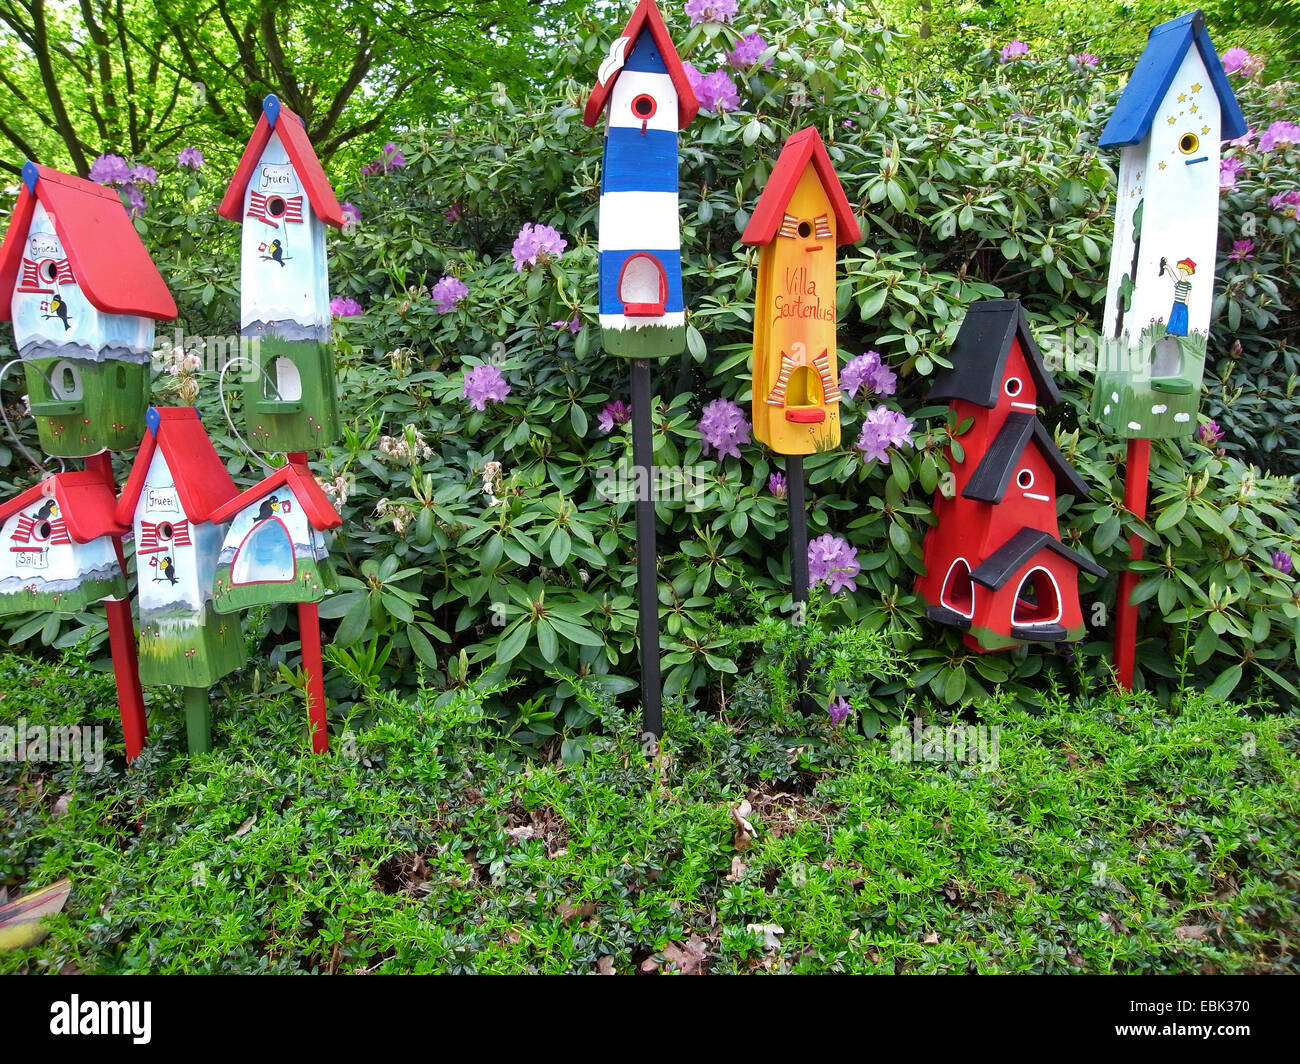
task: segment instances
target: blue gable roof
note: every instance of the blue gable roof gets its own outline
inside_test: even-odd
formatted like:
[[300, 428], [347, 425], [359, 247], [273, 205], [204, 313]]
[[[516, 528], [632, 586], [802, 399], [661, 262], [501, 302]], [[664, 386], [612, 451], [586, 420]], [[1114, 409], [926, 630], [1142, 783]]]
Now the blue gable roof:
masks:
[[1221, 62], [1208, 33], [1203, 12], [1197, 10], [1151, 29], [1148, 41], [1135, 70], [1101, 136], [1101, 147], [1119, 147], [1138, 143], [1146, 138], [1157, 111], [1190, 47], [1195, 42], [1221, 106], [1221, 137], [1226, 140], [1238, 138], [1247, 132], [1247, 126]]

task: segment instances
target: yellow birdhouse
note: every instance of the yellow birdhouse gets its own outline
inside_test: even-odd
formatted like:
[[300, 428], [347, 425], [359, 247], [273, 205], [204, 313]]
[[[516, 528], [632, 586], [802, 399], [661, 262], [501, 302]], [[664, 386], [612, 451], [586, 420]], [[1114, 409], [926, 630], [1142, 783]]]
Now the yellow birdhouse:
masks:
[[792, 135], [785, 144], [742, 238], [744, 243], [760, 247], [754, 330], [752, 419], [755, 437], [782, 455], [805, 455], [837, 447], [841, 439], [836, 332], [836, 248], [859, 240], [862, 234], [818, 132], [812, 126]]

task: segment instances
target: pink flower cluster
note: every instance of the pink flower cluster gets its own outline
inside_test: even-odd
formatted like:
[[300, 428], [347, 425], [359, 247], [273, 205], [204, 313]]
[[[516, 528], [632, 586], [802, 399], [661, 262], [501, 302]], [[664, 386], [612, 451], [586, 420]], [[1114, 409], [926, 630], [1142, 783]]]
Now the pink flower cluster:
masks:
[[1029, 49], [1027, 44], [1018, 40], [1014, 40], [1001, 48], [999, 55], [999, 61], [1004, 64], [1019, 59], [1023, 58], [1028, 55]]
[[407, 165], [404, 155], [393, 142], [388, 142], [383, 146], [381, 158], [364, 165], [361, 170], [361, 176], [377, 176], [391, 170], [403, 168]]
[[742, 410], [735, 402], [724, 399], [717, 399], [704, 406], [697, 428], [704, 438], [702, 450], [706, 455], [711, 448], [717, 450], [719, 458], [729, 456], [740, 458], [740, 445], [750, 443], [750, 426]]
[[113, 187], [126, 194], [129, 206], [129, 212], [132, 218], [141, 216], [146, 208], [146, 202], [139, 186], [143, 184], [156, 185], [157, 173], [155, 169], [142, 163], [131, 167], [121, 156], [106, 152], [96, 158], [89, 171], [89, 179], [94, 182]]
[[702, 110], [711, 113], [720, 113], [739, 109], [740, 103], [737, 86], [729, 74], [721, 68], [705, 76], [690, 63], [685, 63], [684, 69]]
[[432, 287], [431, 292], [437, 311], [441, 314], [447, 314], [454, 310], [458, 303], [468, 295], [469, 290], [465, 283], [459, 279], [451, 276], [444, 276]]
[[331, 315], [339, 317], [349, 317], [362, 315], [363, 311], [359, 303], [350, 297], [336, 297], [330, 301]]
[[[740, 70], [749, 69], [755, 65], [769, 46], [768, 42], [758, 33], [753, 33], [742, 38], [726, 55], [727, 63], [734, 68]], [[763, 65], [764, 70], [771, 70], [773, 63], [773, 59], [769, 57]]]
[[463, 397], [469, 400], [474, 410], [484, 411], [488, 402], [499, 402], [504, 400], [511, 390], [501, 373], [494, 365], [480, 365], [466, 371], [464, 379]]
[[687, 0], [684, 8], [685, 14], [690, 18], [690, 25], [694, 26], [704, 22], [729, 23], [733, 21], [737, 13], [738, 0]]
[[631, 418], [631, 408], [620, 399], [607, 402], [597, 418], [599, 428], [601, 432], [608, 433], [617, 425], [626, 424]]
[[863, 453], [864, 461], [876, 460], [888, 465], [890, 447], [912, 447], [913, 443], [910, 434], [913, 426], [911, 421], [902, 414], [880, 405], [865, 416], [860, 435], [856, 445]]
[[521, 229], [512, 247], [515, 271], [521, 271], [526, 267], [536, 266], [553, 258], [559, 258], [567, 246], [567, 242], [553, 227], [527, 222]]
[[1276, 148], [1300, 144], [1300, 124], [1288, 121], [1280, 120], [1272, 123], [1264, 133], [1259, 137], [1258, 149], [1262, 152], [1272, 151]]
[[808, 542], [808, 566], [810, 582], [814, 585], [825, 582], [832, 594], [837, 594], [844, 590], [856, 590], [855, 578], [861, 572], [856, 550], [843, 538], [828, 533]]
[[865, 385], [868, 392], [883, 396], [894, 395], [896, 388], [896, 374], [884, 364], [881, 356], [877, 351], [872, 350], [850, 360], [845, 366], [840, 377], [841, 388], [851, 397], [856, 397], [859, 389]]

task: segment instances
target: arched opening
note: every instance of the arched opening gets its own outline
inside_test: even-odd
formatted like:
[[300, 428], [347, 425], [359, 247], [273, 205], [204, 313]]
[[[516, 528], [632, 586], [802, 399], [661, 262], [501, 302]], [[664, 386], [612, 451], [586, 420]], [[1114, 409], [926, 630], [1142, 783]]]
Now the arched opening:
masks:
[[59, 400], [80, 400], [83, 395], [82, 380], [80, 370], [71, 362], [64, 360], [55, 364], [50, 373], [50, 384], [52, 396]]
[[942, 605], [968, 618], [973, 617], [974, 609], [975, 590], [969, 564], [964, 557], [959, 557], [952, 563], [946, 576], [941, 593], [940, 600]]
[[287, 206], [285, 200], [279, 196], [270, 196], [267, 201], [267, 212], [270, 217], [275, 218], [282, 218], [286, 212]]
[[1182, 369], [1182, 352], [1179, 340], [1176, 336], [1166, 335], [1159, 340], [1154, 346], [1150, 368], [1150, 376], [1154, 378], [1179, 376]]
[[231, 563], [231, 584], [236, 585], [291, 582], [295, 577], [296, 567], [292, 539], [286, 526], [277, 518], [270, 518], [255, 525], [244, 538]]
[[120, 365], [116, 367], [116, 387], [123, 390], [127, 387], [127, 375], [125, 366]]
[[662, 263], [654, 256], [646, 252], [638, 252], [627, 259], [621, 271], [619, 282], [619, 297], [624, 305], [624, 314], [628, 316], [662, 316], [665, 312], [668, 291], [666, 271]]
[[264, 398], [288, 402], [301, 400], [302, 396], [302, 381], [298, 367], [290, 357], [280, 356], [275, 359], [271, 366], [272, 372], [264, 375], [263, 383], [264, 389]]
[[1042, 567], [1036, 567], [1028, 572], [1017, 589], [1012, 616], [1012, 625], [1018, 627], [1029, 627], [1055, 624], [1061, 619], [1062, 605], [1060, 591], [1052, 574]]
[[41, 279], [47, 284], [53, 284], [57, 278], [58, 270], [57, 263], [51, 259], [46, 259], [41, 261], [38, 267], [38, 273]]

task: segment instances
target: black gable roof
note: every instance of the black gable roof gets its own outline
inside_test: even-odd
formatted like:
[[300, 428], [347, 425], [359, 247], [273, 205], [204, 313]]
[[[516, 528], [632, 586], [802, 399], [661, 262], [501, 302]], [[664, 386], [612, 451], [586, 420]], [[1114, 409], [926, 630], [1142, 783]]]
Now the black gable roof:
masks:
[[991, 503], [1000, 503], [1009, 485], [1015, 465], [1031, 439], [1037, 444], [1055, 476], [1057, 492], [1085, 500], [1089, 493], [1087, 486], [1057, 447], [1035, 414], [1013, 412], [997, 435], [962, 492], [963, 497]]
[[1044, 547], [1051, 550], [1071, 562], [1075, 567], [1099, 577], [1107, 576], [1107, 570], [1061, 542], [1047, 532], [1029, 528], [1022, 528], [971, 573], [972, 580], [992, 590], [999, 590], [1023, 564]]
[[1008, 355], [1014, 338], [1018, 336], [1037, 390], [1038, 403], [1049, 406], [1060, 401], [1060, 394], [1044, 363], [1019, 300], [982, 300], [969, 306], [955, 342], [947, 355], [954, 367], [935, 374], [928, 401], [962, 399], [990, 409], [996, 406]]

